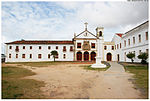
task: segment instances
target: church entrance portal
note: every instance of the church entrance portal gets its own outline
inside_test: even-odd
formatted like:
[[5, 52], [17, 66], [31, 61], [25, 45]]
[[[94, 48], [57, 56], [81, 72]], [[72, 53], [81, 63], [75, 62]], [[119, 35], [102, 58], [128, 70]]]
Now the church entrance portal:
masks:
[[96, 59], [95, 60], [96, 54], [95, 52], [91, 52], [91, 61], [95, 61]]
[[111, 53], [107, 53], [107, 61], [111, 61], [112, 57], [112, 54]]
[[82, 53], [81, 52], [77, 52], [77, 59], [78, 61], [82, 61]]
[[84, 52], [84, 61], [89, 61], [89, 53], [88, 52]]

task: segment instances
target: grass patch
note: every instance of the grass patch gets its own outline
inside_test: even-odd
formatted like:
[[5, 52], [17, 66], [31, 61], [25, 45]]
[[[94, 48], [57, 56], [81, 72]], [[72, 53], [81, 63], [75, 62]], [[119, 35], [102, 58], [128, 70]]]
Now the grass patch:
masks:
[[55, 62], [52, 61], [48, 62], [9, 62], [5, 64], [16, 64], [28, 66], [37, 67], [46, 67], [50, 65], [56, 65], [62, 62]]
[[63, 61], [54, 61], [56, 62], [52, 61], [44, 61], [42, 62], [8, 62], [5, 64], [19, 64], [17, 66], [23, 65], [27, 66], [36, 67], [47, 67], [51, 65], [55, 65], [64, 64], [65, 62], [65, 64], [69, 63], [73, 63], [75, 62]]
[[34, 75], [36, 73], [31, 72], [31, 71], [24, 68], [15, 67], [9, 66], [4, 66], [6, 67], [2, 67], [2, 98], [5, 99], [13, 99], [30, 98], [41, 98], [43, 97], [42, 93], [39, 88], [43, 86], [44, 86], [44, 82], [42, 82], [30, 79], [23, 79], [23, 77], [28, 76]]
[[143, 98], [148, 98], [148, 66], [144, 65], [143, 66], [141, 65], [134, 64], [136, 65], [133, 64], [131, 65], [124, 64], [126, 65], [123, 64], [125, 68], [125, 70], [136, 75], [133, 76], [133, 80], [132, 81], [135, 86], [135, 88], [140, 90], [142, 94]]
[[90, 70], [103, 71], [106, 71], [110, 66], [111, 65], [107, 62], [101, 62], [107, 66], [106, 68], [92, 68], [91, 65], [87, 65], [83, 66], [85, 68], [83, 69]]

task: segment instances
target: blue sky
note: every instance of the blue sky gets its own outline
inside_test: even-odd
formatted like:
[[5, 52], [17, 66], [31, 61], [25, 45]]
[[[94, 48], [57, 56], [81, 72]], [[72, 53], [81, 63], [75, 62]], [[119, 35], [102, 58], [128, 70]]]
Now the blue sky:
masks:
[[1, 43], [2, 47], [2, 51], [4, 51], [4, 43], [7, 42], [24, 39], [27, 40], [70, 40], [74, 37], [74, 33], [78, 34], [84, 30], [84, 22], [88, 22], [88, 30], [94, 34], [96, 34], [96, 30], [95, 32], [96, 27], [100, 26], [104, 27], [104, 37], [105, 41], [111, 41], [112, 38], [115, 33], [122, 33], [126, 32], [130, 29], [148, 20], [148, 2], [114, 2], [97, 2], [99, 1], [93, 2], [72, 2], [74, 1], [68, 2], [70, 1], [64, 2], [53, 2], [55, 1], [47, 2], [48, 1], [42, 2], [38, 2], [30, 1], [32, 2], [27, 2], [23, 1], [25, 2], [2, 2], [2, 11], [1, 9], [2, 15], [2, 41]]

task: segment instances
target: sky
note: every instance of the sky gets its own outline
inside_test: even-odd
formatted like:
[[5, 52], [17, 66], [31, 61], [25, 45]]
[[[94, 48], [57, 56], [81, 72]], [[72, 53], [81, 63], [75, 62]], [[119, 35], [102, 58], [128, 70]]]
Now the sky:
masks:
[[104, 40], [107, 41], [111, 41], [111, 40], [115, 33], [124, 33], [135, 27], [140, 24], [148, 20], [148, 2], [142, 1], [131, 2], [125, 1], [115, 1], [111, 2], [105, 1], [85, 1], [87, 2], [80, 1], [76, 2], [70, 1], [57, 1], [59, 2], [51, 1], [40, 1], [36, 2], [34, 1], [30, 1], [26, 2], [26, 1], [21, 2], [17, 1], [13, 2], [4, 2], [4, 0], [1, 4], [2, 8], [1, 9], [1, 21], [2, 21], [1, 25], [1, 29], [2, 33], [1, 36], [2, 40], [1, 43], [2, 53], [6, 52], [5, 51], [5, 45], [4, 43], [22, 39], [27, 40], [72, 40], [74, 33], [78, 34], [85, 30], [84, 22], [88, 22], [88, 30], [94, 34], [96, 35], [96, 27], [104, 27]]

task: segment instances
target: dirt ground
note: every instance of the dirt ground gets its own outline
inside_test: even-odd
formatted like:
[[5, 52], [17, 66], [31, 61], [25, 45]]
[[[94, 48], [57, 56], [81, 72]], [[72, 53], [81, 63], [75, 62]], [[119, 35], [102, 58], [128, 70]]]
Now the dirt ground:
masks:
[[131, 79], [132, 74], [124, 72], [117, 73], [104, 71], [99, 71], [101, 72], [91, 70], [87, 70], [82, 66], [88, 65], [90, 64], [61, 64], [57, 65], [51, 65], [47, 67], [36, 67], [24, 66], [22, 67], [27, 68], [38, 74], [31, 76], [25, 78], [39, 80], [39, 81], [43, 81], [46, 83], [45, 87], [40, 88], [43, 92], [45, 96], [45, 98], [58, 99], [134, 99], [141, 98], [140, 93], [138, 90], [134, 89], [134, 84], [133, 86], [132, 82], [128, 80]]

